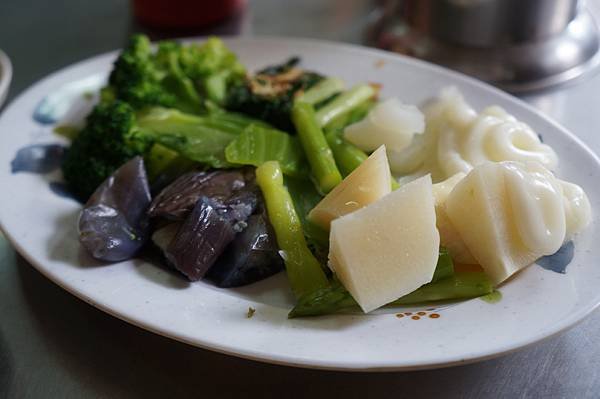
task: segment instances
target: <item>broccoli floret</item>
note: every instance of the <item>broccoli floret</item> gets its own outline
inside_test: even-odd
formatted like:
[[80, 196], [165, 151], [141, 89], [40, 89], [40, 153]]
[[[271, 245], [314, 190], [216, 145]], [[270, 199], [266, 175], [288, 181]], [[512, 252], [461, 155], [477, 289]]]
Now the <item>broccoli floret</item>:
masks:
[[296, 66], [299, 61], [299, 58], [293, 58], [282, 64], [268, 67], [260, 71], [241, 84], [234, 85], [229, 89], [226, 108], [233, 111], [238, 111], [265, 121], [287, 132], [294, 132], [294, 127], [290, 117], [293, 101], [296, 95], [312, 87], [324, 78], [320, 74], [304, 71]]
[[124, 102], [118, 100], [111, 103], [103, 103], [97, 106], [88, 117], [85, 128], [76, 137], [68, 151], [62, 166], [63, 174], [71, 191], [78, 199], [86, 200], [101, 183], [119, 167], [134, 156], [145, 153], [150, 144], [142, 137], [136, 137], [136, 129], [135, 114], [131, 106]]
[[218, 38], [211, 38], [201, 45], [182, 45], [176, 42], [166, 41], [159, 43], [158, 50], [154, 53], [147, 37], [142, 35], [135, 35], [116, 61], [109, 79], [109, 86], [102, 91], [102, 101], [117, 99], [128, 102], [137, 110], [147, 106], [159, 106], [175, 108], [185, 112], [199, 113], [204, 111], [204, 100], [212, 101], [218, 104], [223, 104], [228, 86], [243, 79], [246, 70], [238, 61], [235, 55]]
[[177, 101], [176, 96], [165, 90], [162, 82], [167, 74], [166, 70], [157, 64], [148, 38], [143, 35], [133, 35], [130, 40], [128, 45], [122, 52], [116, 61], [109, 78], [109, 89], [104, 90], [102, 97], [105, 101], [111, 94], [115, 98], [129, 103], [135, 108], [140, 108], [151, 105], [174, 106]]
[[210, 100], [218, 104], [223, 105], [226, 99], [227, 91], [229, 86], [244, 82], [246, 72], [245, 68], [238, 60], [236, 55], [228, 49], [220, 39], [212, 37], [201, 45], [192, 44], [188, 46], [183, 46], [181, 50], [180, 62], [183, 72], [195, 82], [198, 90], [202, 93]]

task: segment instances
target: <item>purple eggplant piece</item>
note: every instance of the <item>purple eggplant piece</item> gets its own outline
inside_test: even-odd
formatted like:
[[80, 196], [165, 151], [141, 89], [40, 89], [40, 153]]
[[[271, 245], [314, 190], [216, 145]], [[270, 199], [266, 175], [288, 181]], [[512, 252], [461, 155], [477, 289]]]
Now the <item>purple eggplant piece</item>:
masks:
[[232, 195], [232, 193], [245, 187], [246, 183], [246, 176], [244, 172], [240, 170], [224, 171], [201, 172], [195, 171], [186, 173], [162, 190], [155, 198], [148, 211], [149, 217], [162, 217], [171, 220], [183, 220], [191, 211], [202, 196], [221, 202]]
[[94, 258], [104, 261], [115, 262], [132, 258], [146, 242], [149, 234], [149, 224], [146, 212], [151, 201], [151, 197], [143, 159], [139, 157], [135, 157], [122, 166], [97, 188], [84, 207], [79, 217], [79, 240], [84, 247]]
[[247, 223], [247, 228], [237, 235], [207, 274], [207, 278], [211, 280], [218, 286], [224, 288], [244, 286], [256, 282], [276, 274], [284, 269], [284, 262], [280, 255], [274, 232], [265, 213], [249, 216]]
[[167, 247], [165, 255], [169, 262], [192, 281], [200, 280], [227, 246], [234, 238], [236, 233], [231, 222], [227, 216], [223, 216], [217, 209], [219, 205], [207, 198], [202, 196], [190, 214], [181, 225], [177, 233]]
[[236, 233], [241, 232], [246, 226], [246, 221], [250, 215], [254, 212], [258, 204], [258, 192], [256, 186], [252, 186], [248, 189], [245, 189], [234, 193], [233, 195], [222, 202], [215, 201], [219, 214], [229, 220], [233, 228]]
[[[225, 249], [234, 238], [237, 233], [246, 227], [246, 220], [254, 211], [257, 205], [257, 194], [253, 191], [240, 191], [222, 203], [202, 196], [190, 214], [180, 225], [176, 233], [164, 251], [167, 261], [193, 281], [200, 280], [212, 266]], [[164, 246], [170, 232], [166, 231], [162, 236], [158, 236], [160, 245]]]

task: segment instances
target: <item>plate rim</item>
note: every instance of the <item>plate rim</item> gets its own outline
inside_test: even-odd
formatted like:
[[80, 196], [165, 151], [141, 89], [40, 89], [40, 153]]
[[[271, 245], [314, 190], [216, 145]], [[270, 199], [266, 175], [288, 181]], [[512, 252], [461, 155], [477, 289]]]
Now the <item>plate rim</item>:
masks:
[[[547, 328], [544, 332], [527, 339], [513, 341], [503, 349], [492, 351], [481, 350], [454, 361], [432, 361], [424, 363], [399, 365], [398, 363], [379, 366], [369, 366], [367, 361], [363, 364], [334, 361], [313, 361], [286, 355], [264, 355], [261, 351], [235, 348], [227, 345], [216, 345], [206, 339], [187, 340], [182, 336], [157, 329], [148, 323], [144, 323], [95, 301], [87, 295], [50, 274], [42, 265], [37, 262], [6, 228], [0, 213], [0, 228], [9, 242], [26, 261], [52, 282], [81, 300], [112, 316], [150, 332], [200, 348], [255, 361], [288, 366], [315, 369], [359, 372], [364, 371], [370, 372], [407, 371], [440, 368], [467, 364], [494, 358], [511, 353], [555, 336], [579, 323], [600, 306], [600, 295], [596, 297], [596, 302], [580, 309]], [[245, 41], [266, 41], [270, 40], [333, 46], [339, 48], [344, 48], [355, 53], [388, 59], [401, 59], [403, 63], [412, 64], [421, 69], [426, 69], [469, 84], [489, 92], [519, 106], [543, 120], [576, 144], [600, 167], [600, 158], [580, 138], [548, 116], [522, 100], [486, 83], [461, 73], [428, 62], [389, 52], [359, 45], [316, 39], [266, 35], [254, 36], [219, 36], [225, 40]], [[87, 63], [92, 64], [103, 58], [117, 55], [118, 49], [92, 56], [60, 68], [35, 81], [8, 103], [4, 111], [8, 111], [21, 99], [25, 97], [36, 87], [69, 70], [78, 68]], [[174, 39], [183, 42], [198, 42], [206, 40], [207, 36], [199, 36]]]

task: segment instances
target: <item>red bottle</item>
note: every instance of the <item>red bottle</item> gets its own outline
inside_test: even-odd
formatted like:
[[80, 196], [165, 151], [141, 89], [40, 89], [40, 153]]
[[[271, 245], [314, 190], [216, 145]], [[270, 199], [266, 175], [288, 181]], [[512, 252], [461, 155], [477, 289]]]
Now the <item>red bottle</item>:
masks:
[[141, 23], [150, 27], [162, 29], [186, 29], [203, 27], [220, 21], [232, 15], [245, 5], [245, 0], [137, 0], [132, 0], [133, 10], [135, 15]]

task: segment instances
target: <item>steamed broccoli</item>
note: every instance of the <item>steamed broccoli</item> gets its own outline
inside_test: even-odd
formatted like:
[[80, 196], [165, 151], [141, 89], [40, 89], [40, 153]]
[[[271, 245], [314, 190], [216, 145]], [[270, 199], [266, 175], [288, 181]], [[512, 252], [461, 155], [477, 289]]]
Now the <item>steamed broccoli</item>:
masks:
[[127, 102], [136, 109], [151, 106], [161, 106], [175, 108], [185, 112], [198, 113], [204, 110], [204, 101], [208, 100], [221, 105], [224, 101], [227, 88], [245, 77], [245, 69], [238, 61], [235, 55], [218, 38], [210, 38], [203, 44], [184, 45], [169, 41], [159, 43], [156, 53], [145, 35], [134, 35], [115, 63], [109, 78], [109, 85], [103, 89], [102, 98], [106, 103], [116, 99]]
[[109, 77], [109, 86], [103, 90], [102, 96], [103, 102], [113, 98], [128, 102], [132, 107], [139, 108], [150, 105], [174, 106], [177, 101], [176, 96], [166, 90], [162, 83], [166, 75], [166, 70], [157, 64], [148, 38], [143, 35], [134, 35], [115, 62], [113, 69]]
[[290, 115], [294, 99], [303, 92], [312, 87], [323, 79], [322, 75], [305, 71], [295, 66], [299, 63], [299, 58], [292, 58], [286, 62], [280, 65], [271, 66], [260, 71], [255, 75], [249, 78], [242, 84], [232, 85], [228, 92], [226, 108], [230, 110], [241, 112], [256, 118], [264, 120], [284, 131], [291, 132], [295, 131]]
[[133, 157], [147, 151], [149, 143], [145, 140], [135, 135], [136, 128], [135, 115], [131, 106], [124, 102], [118, 100], [111, 103], [98, 105], [87, 118], [86, 126], [78, 135], [67, 152], [62, 166], [63, 174], [71, 191], [78, 199], [86, 200], [101, 183], [119, 167]]

